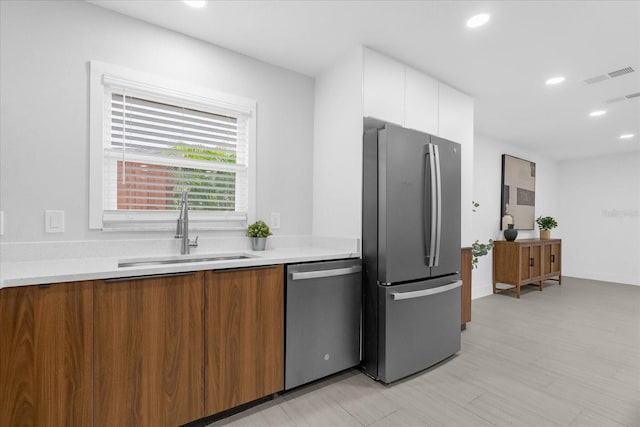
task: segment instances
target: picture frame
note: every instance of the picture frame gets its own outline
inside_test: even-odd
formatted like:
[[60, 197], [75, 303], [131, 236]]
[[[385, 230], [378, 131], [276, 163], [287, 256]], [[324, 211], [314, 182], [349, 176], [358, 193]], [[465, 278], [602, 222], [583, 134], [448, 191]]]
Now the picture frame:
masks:
[[509, 224], [513, 224], [513, 228], [519, 230], [533, 230], [535, 225], [535, 191], [536, 163], [506, 154], [502, 154], [501, 208], [500, 227], [500, 231], [509, 228]]

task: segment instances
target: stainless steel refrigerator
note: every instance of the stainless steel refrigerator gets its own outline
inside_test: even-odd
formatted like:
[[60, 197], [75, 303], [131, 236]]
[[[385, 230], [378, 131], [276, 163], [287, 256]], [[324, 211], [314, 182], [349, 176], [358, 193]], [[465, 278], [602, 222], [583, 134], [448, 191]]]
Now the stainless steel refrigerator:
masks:
[[363, 370], [370, 376], [385, 383], [389, 383], [427, 368], [458, 352], [460, 348], [460, 336], [461, 286], [460, 275], [461, 149], [459, 144], [438, 137], [365, 117], [363, 146], [363, 255], [365, 268], [363, 288], [364, 327], [363, 336]]

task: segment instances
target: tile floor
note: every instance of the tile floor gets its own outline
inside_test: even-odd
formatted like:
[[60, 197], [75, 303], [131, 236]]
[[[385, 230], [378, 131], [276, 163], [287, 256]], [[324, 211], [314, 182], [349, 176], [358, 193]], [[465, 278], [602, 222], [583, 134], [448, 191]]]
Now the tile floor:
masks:
[[527, 286], [520, 300], [505, 294], [488, 296], [473, 301], [472, 321], [462, 335], [462, 349], [457, 355], [435, 367], [388, 386], [377, 383], [354, 369], [279, 396], [273, 400], [213, 424], [209, 426], [371, 426], [375, 427], [392, 426], [629, 426], [640, 427], [640, 286], [621, 285], [566, 277], [561, 287], [555, 282], [546, 282], [544, 292]]

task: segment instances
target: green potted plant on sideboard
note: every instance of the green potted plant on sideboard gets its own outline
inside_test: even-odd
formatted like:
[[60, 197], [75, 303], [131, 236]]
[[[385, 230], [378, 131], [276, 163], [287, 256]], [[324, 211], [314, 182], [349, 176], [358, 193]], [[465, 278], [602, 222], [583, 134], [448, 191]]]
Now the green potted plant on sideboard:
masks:
[[264, 221], [259, 220], [248, 226], [247, 235], [251, 241], [252, 249], [257, 251], [261, 251], [265, 250], [266, 240], [268, 236], [272, 235], [268, 226]]
[[540, 230], [540, 239], [550, 239], [551, 237], [550, 230], [557, 227], [558, 225], [557, 221], [552, 217], [548, 216], [544, 217], [541, 216], [536, 219], [536, 223], [537, 223]]

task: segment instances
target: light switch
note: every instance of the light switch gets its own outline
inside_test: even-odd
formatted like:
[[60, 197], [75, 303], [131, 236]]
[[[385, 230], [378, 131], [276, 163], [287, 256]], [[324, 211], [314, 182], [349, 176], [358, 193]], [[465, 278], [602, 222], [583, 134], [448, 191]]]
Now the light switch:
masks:
[[50, 233], [60, 233], [64, 232], [65, 224], [64, 215], [64, 211], [54, 210], [45, 210], [45, 232]]
[[275, 213], [271, 213], [270, 228], [275, 229], [279, 229], [280, 227], [280, 213], [274, 212]]

